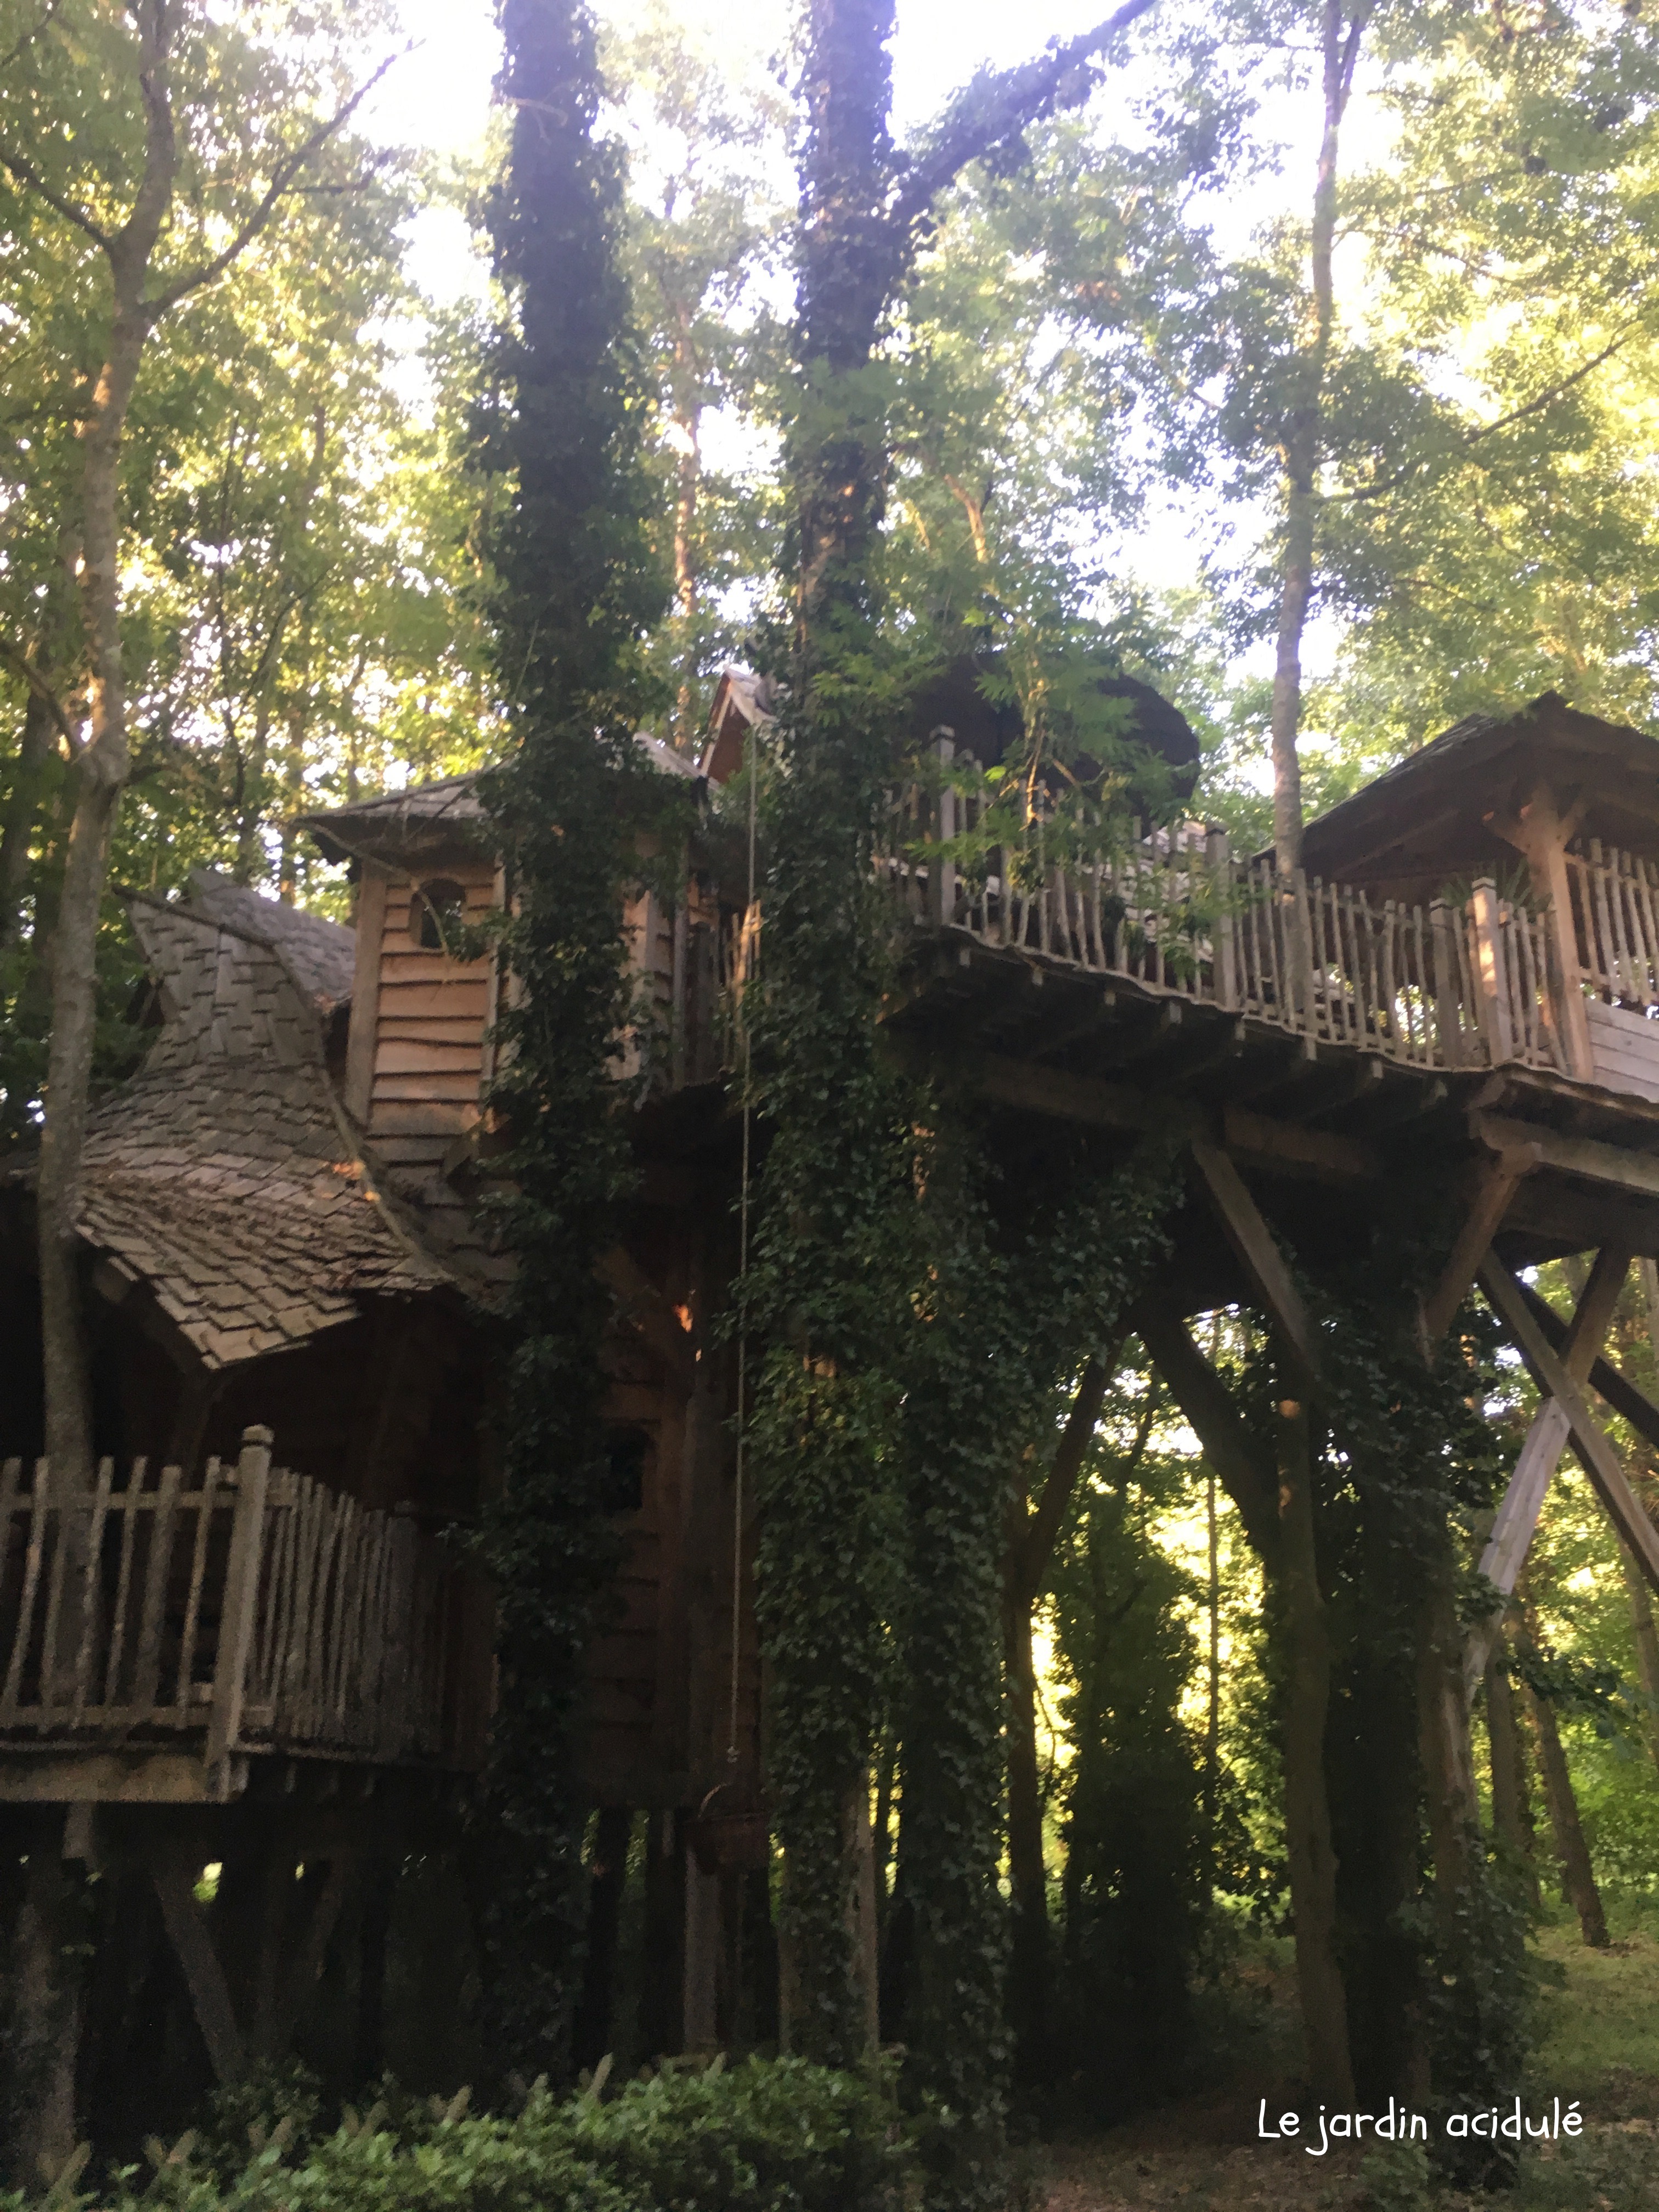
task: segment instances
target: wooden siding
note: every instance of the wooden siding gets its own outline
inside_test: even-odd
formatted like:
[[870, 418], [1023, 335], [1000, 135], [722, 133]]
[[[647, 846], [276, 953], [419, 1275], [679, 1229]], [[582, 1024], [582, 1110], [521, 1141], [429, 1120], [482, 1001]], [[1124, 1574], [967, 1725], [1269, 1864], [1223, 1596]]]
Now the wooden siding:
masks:
[[1597, 999], [1584, 1001], [1592, 1053], [1593, 1081], [1607, 1091], [1659, 1103], [1659, 1022], [1626, 1006], [1610, 1006]]

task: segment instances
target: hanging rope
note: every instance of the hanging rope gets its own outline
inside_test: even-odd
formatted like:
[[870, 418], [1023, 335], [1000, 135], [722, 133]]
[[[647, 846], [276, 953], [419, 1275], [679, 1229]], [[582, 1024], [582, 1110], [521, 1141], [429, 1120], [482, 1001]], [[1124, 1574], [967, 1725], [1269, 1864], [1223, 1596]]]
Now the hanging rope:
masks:
[[[747, 1273], [750, 1219], [751, 1104], [750, 1030], [738, 1009], [742, 1036], [742, 1079], [739, 1272], [739, 1324], [738, 1341], [736, 1439], [732, 1586], [730, 1704], [727, 1762], [735, 1767], [739, 1759], [739, 1706], [742, 1607], [742, 1564], [745, 1484], [747, 1330]], [[747, 866], [747, 897], [742, 937], [742, 981], [745, 992], [751, 979], [759, 932], [756, 915], [758, 728], [750, 726]]]

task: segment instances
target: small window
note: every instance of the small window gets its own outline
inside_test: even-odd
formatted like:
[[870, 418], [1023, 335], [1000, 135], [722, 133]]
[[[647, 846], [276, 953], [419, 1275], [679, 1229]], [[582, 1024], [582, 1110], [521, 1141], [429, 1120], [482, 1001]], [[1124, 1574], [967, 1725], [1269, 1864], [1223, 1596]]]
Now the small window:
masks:
[[463, 885], [448, 879], [437, 879], [417, 887], [410, 898], [410, 935], [423, 949], [455, 956], [465, 922], [465, 893]]
[[631, 1430], [613, 1433], [607, 1443], [608, 1470], [605, 1510], [612, 1514], [635, 1513], [643, 1510], [646, 1464], [648, 1438], [643, 1431]]

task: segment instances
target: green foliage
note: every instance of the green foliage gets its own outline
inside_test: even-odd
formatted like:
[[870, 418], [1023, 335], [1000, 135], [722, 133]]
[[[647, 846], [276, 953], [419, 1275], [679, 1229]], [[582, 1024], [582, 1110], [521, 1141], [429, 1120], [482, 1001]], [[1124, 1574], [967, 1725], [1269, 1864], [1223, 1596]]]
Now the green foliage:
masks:
[[1090, 1465], [1054, 1573], [1051, 1599], [1063, 1717], [1074, 1751], [1064, 1783], [1064, 1917], [1057, 2052], [1067, 2054], [1054, 2087], [1060, 2106], [1107, 2124], [1187, 2084], [1197, 2055], [1191, 2003], [1193, 1979], [1209, 1905], [1202, 1748], [1181, 1711], [1198, 1663], [1190, 1613], [1196, 1590], [1158, 1539], [1152, 1522], [1188, 1486], [1191, 1464], [1146, 1449], [1157, 1408], [1158, 1383], [1146, 1377], [1138, 1395], [1107, 1414], [1113, 1437], [1131, 1432], [1125, 1449], [1098, 1449]]
[[[349, 2112], [333, 2134], [315, 2132], [313, 2107], [271, 2078], [218, 2101], [222, 2119], [247, 2115], [240, 2156], [227, 2158], [224, 2144], [187, 2136], [171, 2149], [154, 2144], [148, 2178], [130, 2168], [110, 2191], [69, 2197], [72, 2207], [133, 2212], [139, 2204], [178, 2212], [897, 2212], [910, 2157], [880, 2081], [832, 2073], [785, 2059], [646, 2075], [603, 2103], [593, 2092], [560, 2100], [538, 2084], [516, 2118], [468, 2116], [466, 2093], [423, 2106], [392, 2088], [364, 2116]], [[0, 2203], [21, 2212], [25, 2198], [7, 2197]]]
[[[404, 276], [403, 229], [425, 193], [416, 167], [404, 155], [374, 155], [349, 128], [323, 149], [226, 277], [155, 316], [126, 427], [121, 479], [122, 634], [136, 763], [110, 856], [112, 882], [167, 893], [203, 865], [342, 910], [345, 889], [288, 826], [306, 808], [379, 788], [396, 766], [440, 771], [475, 765], [495, 734], [477, 592], [478, 490], [459, 468], [470, 336], [424, 307]], [[0, 1145], [29, 1131], [37, 1117], [51, 1007], [46, 968], [74, 793], [54, 726], [32, 726], [20, 659], [57, 694], [72, 725], [85, 718], [85, 657], [76, 582], [82, 397], [101, 360], [109, 307], [102, 259], [88, 240], [0, 166]], [[382, 9], [185, 9], [171, 74], [179, 125], [180, 179], [152, 291], [218, 248], [264, 191], [268, 164], [367, 73]], [[0, 46], [13, 56], [0, 88], [0, 147], [23, 151], [52, 191], [111, 221], [134, 184], [143, 117], [131, 37], [107, 9], [0, 8]], [[124, 1022], [140, 977], [121, 906], [109, 898], [99, 936], [100, 1083], [127, 1073], [135, 1048]], [[428, 375], [422, 400], [409, 397], [406, 374], [419, 348]]]
[[659, 787], [632, 738], [648, 697], [636, 642], [663, 603], [659, 574], [648, 553], [636, 387], [619, 264], [620, 179], [616, 153], [593, 133], [600, 93], [590, 15], [566, 0], [507, 0], [501, 13], [516, 121], [507, 173], [490, 207], [499, 271], [511, 308], [484, 424], [491, 456], [515, 471], [516, 497], [496, 536], [498, 670], [509, 698], [512, 751], [483, 788], [514, 890], [501, 953], [515, 982], [499, 1032], [507, 1053], [491, 1100], [513, 1139], [499, 1220], [515, 1252], [504, 1495], [487, 1518], [479, 1549], [496, 1583], [501, 1699], [475, 1833], [494, 2057], [526, 2075], [561, 2066], [580, 1921], [581, 1802], [575, 1773], [581, 1658], [616, 1553], [601, 1412], [605, 1306], [592, 1279], [631, 1181], [627, 1134], [614, 1076], [615, 1041], [629, 1014], [621, 915], [641, 830], [660, 812]]
[[911, 1926], [911, 1971], [902, 2024], [909, 2098], [928, 2117], [921, 2140], [944, 2205], [1000, 2204], [1007, 2185], [997, 2159], [1006, 2059], [1001, 2016], [1006, 1920], [1000, 1892], [1000, 1822], [987, 1816], [1004, 1786], [999, 1644], [1009, 1510], [1024, 1470], [1052, 1448], [1055, 1403], [1079, 1347], [1101, 1345], [1168, 1248], [1165, 1222], [1177, 1195], [1167, 1147], [1155, 1143], [1115, 1174], [1103, 1170], [1080, 1145], [1065, 1162], [1048, 1156], [1037, 1171], [993, 1178], [977, 1121], [948, 1097], [939, 1102], [919, 1212], [930, 1255], [927, 1291], [909, 1344], [898, 1441], [905, 1488], [905, 1553], [893, 1651], [904, 1774], [898, 1876]]

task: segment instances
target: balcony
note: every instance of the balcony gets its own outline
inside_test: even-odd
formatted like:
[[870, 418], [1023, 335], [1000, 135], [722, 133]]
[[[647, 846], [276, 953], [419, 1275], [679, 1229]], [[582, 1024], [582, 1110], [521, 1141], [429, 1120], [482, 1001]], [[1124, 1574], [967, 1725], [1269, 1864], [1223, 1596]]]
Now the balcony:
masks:
[[483, 1585], [469, 1568], [399, 1511], [375, 1512], [308, 1478], [271, 1467], [268, 1432], [253, 1430], [234, 1468], [209, 1460], [198, 1488], [185, 1489], [179, 1468], [133, 1462], [118, 1487], [112, 1461], [100, 1462], [92, 1490], [59, 1495], [48, 1463], [7, 1461], [0, 1474], [0, 1798], [110, 1798], [226, 1802], [241, 1794], [257, 1762], [303, 1760], [465, 1771], [478, 1764], [487, 1719], [488, 1625]]
[[1565, 852], [1570, 913], [1483, 878], [1422, 905], [1408, 905], [1297, 872], [1285, 880], [1267, 858], [1237, 859], [1223, 833], [1193, 823], [1086, 850], [1086, 839], [1036, 818], [1011, 843], [987, 844], [983, 828], [996, 799], [971, 762], [947, 757], [939, 783], [896, 794], [877, 863], [912, 927], [1049, 966], [1126, 982], [1145, 994], [1207, 1005], [1326, 1045], [1344, 1046], [1414, 1068], [1447, 1072], [1518, 1064], [1651, 1102], [1659, 1097], [1659, 866], [1592, 840]]

